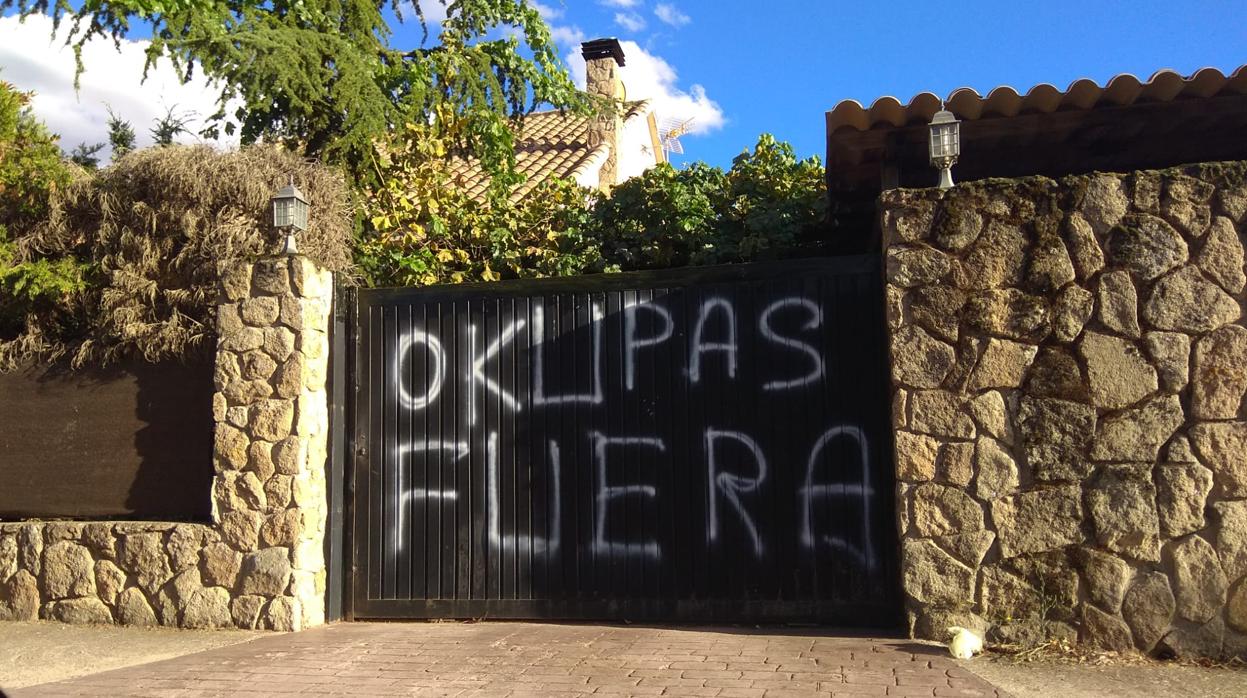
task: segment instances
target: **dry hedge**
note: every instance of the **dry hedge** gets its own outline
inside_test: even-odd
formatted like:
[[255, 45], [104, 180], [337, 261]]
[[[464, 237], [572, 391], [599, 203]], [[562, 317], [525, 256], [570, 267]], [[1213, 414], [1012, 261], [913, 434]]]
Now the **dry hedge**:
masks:
[[[68, 359], [74, 367], [105, 364], [139, 355], [145, 360], [184, 359], [211, 346], [219, 267], [279, 251], [284, 238], [270, 225], [270, 196], [291, 177], [312, 203], [310, 227], [298, 236], [299, 251], [330, 270], [351, 273], [352, 218], [347, 185], [335, 171], [274, 146], [256, 146], [225, 152], [206, 146], [173, 146], [135, 151], [97, 173], [81, 177], [54, 197], [52, 213], [13, 240], [24, 258], [72, 256], [91, 265], [89, 288], [64, 301], [68, 312], [60, 317], [29, 316], [20, 335], [0, 340], [0, 370], [25, 364]], [[74, 328], [66, 332], [65, 315], [75, 317]]]

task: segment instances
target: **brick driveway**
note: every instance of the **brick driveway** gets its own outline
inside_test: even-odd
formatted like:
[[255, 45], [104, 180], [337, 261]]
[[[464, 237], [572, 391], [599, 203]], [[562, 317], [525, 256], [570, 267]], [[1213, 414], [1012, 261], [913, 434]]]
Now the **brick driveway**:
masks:
[[275, 635], [223, 648], [17, 691], [14, 698], [69, 695], [158, 696], [265, 695], [283, 693], [468, 696], [580, 696], [588, 694], [704, 696], [1003, 696], [1003, 692], [956, 665], [942, 648], [902, 640], [847, 636], [819, 630], [655, 627], [517, 623], [344, 623], [295, 634]]

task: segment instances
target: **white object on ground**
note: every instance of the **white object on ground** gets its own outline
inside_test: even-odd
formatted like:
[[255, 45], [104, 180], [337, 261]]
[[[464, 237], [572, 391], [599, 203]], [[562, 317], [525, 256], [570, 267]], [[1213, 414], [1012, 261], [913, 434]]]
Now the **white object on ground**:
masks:
[[971, 630], [957, 626], [948, 627], [949, 632], [953, 633], [953, 637], [948, 646], [953, 657], [960, 659], [969, 659], [983, 650], [983, 639]]

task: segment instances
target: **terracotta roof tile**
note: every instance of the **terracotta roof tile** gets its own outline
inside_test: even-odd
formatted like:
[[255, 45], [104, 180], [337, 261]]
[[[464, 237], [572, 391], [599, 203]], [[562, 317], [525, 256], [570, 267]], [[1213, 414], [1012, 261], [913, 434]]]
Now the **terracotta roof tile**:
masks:
[[[555, 176], [569, 178], [581, 174], [594, 164], [606, 157], [606, 145], [591, 150], [587, 142], [588, 119], [583, 116], [555, 111], [534, 112], [523, 117], [522, 131], [516, 145], [517, 170], [527, 177], [526, 181], [515, 188], [508, 198], [513, 201], [518, 201], [545, 180]], [[489, 185], [489, 178], [476, 161], [457, 159], [452, 165], [452, 175], [469, 195], [478, 200], [483, 200]], [[623, 118], [625, 124], [635, 118], [644, 118], [649, 112], [649, 101], [629, 102]]]
[[[1131, 74], [1118, 74], [1102, 87], [1090, 79], [1078, 79], [1062, 91], [1049, 84], [1039, 84], [1022, 96], [1010, 86], [1000, 86], [990, 91], [985, 98], [969, 87], [954, 90], [942, 103], [962, 121], [994, 116], [1008, 117], [1023, 113], [1052, 113], [1057, 111], [1093, 109], [1099, 107], [1123, 106], [1139, 102], [1166, 102], [1187, 98], [1207, 98], [1222, 93], [1247, 95], [1247, 64], [1227, 76], [1214, 68], [1205, 68], [1186, 78], [1171, 70], [1160, 70], [1143, 83]], [[867, 130], [878, 125], [897, 127], [928, 121], [941, 107], [941, 98], [926, 91], [915, 96], [905, 105], [891, 95], [877, 99], [867, 109], [854, 100], [843, 100], [826, 114], [829, 134], [841, 129]]]

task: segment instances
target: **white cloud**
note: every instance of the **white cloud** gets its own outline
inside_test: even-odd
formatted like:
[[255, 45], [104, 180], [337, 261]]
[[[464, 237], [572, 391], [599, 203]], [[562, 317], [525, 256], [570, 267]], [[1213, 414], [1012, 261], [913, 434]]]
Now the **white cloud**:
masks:
[[[634, 41], [620, 41], [627, 63], [619, 70], [629, 100], [649, 99], [659, 119], [691, 120], [688, 133], [692, 135], [706, 134], [721, 128], [725, 122], [725, 117], [719, 105], [707, 95], [703, 85], [693, 84], [686, 90], [679, 88], [677, 71], [662, 58], [646, 51]], [[566, 61], [576, 82], [582, 89], [585, 85], [586, 73], [584, 64], [579, 55], [574, 53], [567, 56]]]
[[32, 106], [36, 115], [61, 137], [61, 145], [67, 152], [79, 143], [107, 142], [107, 104], [119, 116], [135, 126], [137, 146], [151, 145], [150, 130], [154, 119], [164, 116], [168, 107], [174, 107], [178, 113], [191, 115], [190, 134], [183, 134], [176, 140], [187, 143], [200, 141], [197, 134], [207, 118], [217, 111], [216, 100], [219, 92], [200, 77], [183, 85], [168, 61], [161, 61], [149, 73], [146, 82], [141, 81], [147, 41], [122, 40], [118, 51], [110, 40], [96, 39], [83, 47], [83, 59], [86, 70], [80, 77], [81, 89], [76, 94], [73, 86], [75, 63], [72, 50], [64, 45], [64, 23], [59, 38], [51, 38], [51, 19], [43, 15], [32, 15], [22, 24], [16, 16], [0, 17], [0, 33], [5, 39], [0, 45], [0, 78], [22, 89], [36, 91]]
[[551, 35], [556, 44], [566, 47], [575, 48], [579, 47], [586, 39], [586, 34], [577, 26], [550, 26]]
[[691, 22], [691, 18], [679, 10], [675, 5], [666, 3], [659, 3], [654, 10], [654, 14], [663, 22], [674, 27], [679, 27], [687, 24]]
[[564, 8], [544, 4], [535, 0], [529, 0], [529, 5], [536, 9], [543, 19], [547, 21], [562, 17], [565, 13]]
[[627, 30], [633, 32], [638, 32], [642, 30], [646, 27], [646, 22], [639, 14], [628, 12], [630, 13], [616, 13], [614, 16], [614, 22]]
[[600, 4], [608, 7], [625, 8], [633, 8], [640, 4], [640, 0], [598, 0]]

